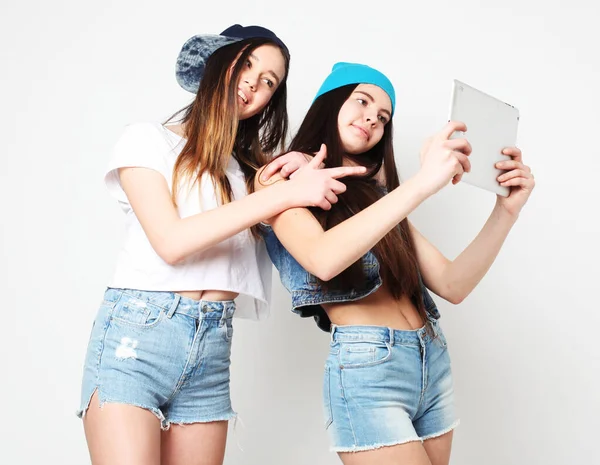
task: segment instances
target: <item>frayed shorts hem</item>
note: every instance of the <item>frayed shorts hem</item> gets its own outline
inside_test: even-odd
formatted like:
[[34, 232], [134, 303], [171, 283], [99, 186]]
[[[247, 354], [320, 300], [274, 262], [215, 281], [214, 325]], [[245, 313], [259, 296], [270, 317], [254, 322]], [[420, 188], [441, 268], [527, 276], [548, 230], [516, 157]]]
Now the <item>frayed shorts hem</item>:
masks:
[[362, 446], [340, 447], [330, 447], [330, 451], [340, 453], [345, 453], [360, 452], [378, 449], [385, 447], [390, 447], [392, 446], [405, 444], [407, 443], [421, 441], [421, 438], [417, 437], [396, 441], [388, 443], [379, 443], [371, 445]]
[[[99, 400], [99, 408], [101, 408], [107, 403], [115, 404], [128, 405], [140, 408], [149, 411], [157, 417], [161, 424], [161, 429], [165, 430], [169, 428], [169, 422], [167, 422], [162, 412], [157, 408], [138, 403], [107, 398], [100, 397]], [[79, 418], [83, 419], [87, 413], [90, 407], [91, 397], [90, 397], [85, 408], [77, 410], [76, 414]]]
[[405, 444], [412, 442], [423, 442], [427, 440], [439, 437], [453, 430], [460, 425], [460, 420], [456, 420], [451, 426], [440, 431], [423, 437], [418, 437], [418, 436], [387, 443], [379, 443], [371, 445], [343, 447], [330, 447], [330, 452], [343, 453], [360, 452], [379, 449], [385, 447], [390, 447]]
[[439, 437], [454, 430], [454, 429], [460, 425], [460, 420], [456, 420], [451, 426], [445, 429], [435, 433], [422, 437], [421, 440], [424, 441], [435, 438]]
[[183, 426], [201, 423], [208, 423], [233, 420], [237, 418], [237, 413], [233, 412], [226, 415], [222, 415], [211, 417], [207, 417], [192, 419], [187, 418], [185, 419], [169, 419], [167, 429], [170, 425]]
[[[237, 417], [237, 413], [232, 411], [225, 414], [208, 417], [192, 418], [194, 419], [187, 418], [181, 419], [177, 418], [173, 419], [166, 419], [161, 410], [157, 408], [134, 402], [99, 397], [99, 407], [102, 408], [106, 403], [128, 405], [144, 409], [155, 415], [160, 422], [162, 431], [170, 430], [169, 429], [171, 425], [177, 425], [182, 426], [200, 423], [208, 423], [222, 421], [229, 421]], [[80, 418], [83, 419], [89, 409], [92, 395], [85, 406], [86, 407], [76, 411], [76, 415]], [[96, 391], [100, 397], [99, 391]]]

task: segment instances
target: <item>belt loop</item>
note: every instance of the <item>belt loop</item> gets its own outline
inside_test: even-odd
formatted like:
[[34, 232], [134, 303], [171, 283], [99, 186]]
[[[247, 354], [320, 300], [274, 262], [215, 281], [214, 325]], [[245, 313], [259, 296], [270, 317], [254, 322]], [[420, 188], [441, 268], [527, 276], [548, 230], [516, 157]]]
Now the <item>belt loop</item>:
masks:
[[437, 338], [439, 335], [439, 329], [437, 323], [435, 319], [429, 318], [429, 325], [427, 325], [431, 328], [432, 338], [433, 339]]
[[337, 327], [335, 324], [331, 324], [330, 337], [330, 341], [332, 345], [335, 341], [334, 340], [334, 334]]
[[222, 313], [220, 318], [219, 320], [218, 327], [221, 327], [226, 324], [226, 321], [228, 317], [227, 312], [227, 308], [225, 302], [221, 302], [223, 303], [220, 303]]
[[176, 310], [179, 304], [181, 296], [180, 295], [175, 293], [174, 295], [174, 299], [170, 308], [166, 315], [168, 319], [172, 318], [172, 317]]
[[388, 328], [389, 334], [389, 342], [392, 347], [394, 344], [394, 334], [395, 332], [393, 328]]

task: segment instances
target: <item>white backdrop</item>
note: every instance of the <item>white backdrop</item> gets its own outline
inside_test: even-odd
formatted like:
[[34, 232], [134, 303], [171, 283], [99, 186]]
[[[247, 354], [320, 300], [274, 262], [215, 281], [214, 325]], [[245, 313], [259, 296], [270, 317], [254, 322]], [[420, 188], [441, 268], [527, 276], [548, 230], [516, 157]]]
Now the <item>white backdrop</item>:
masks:
[[[537, 187], [491, 271], [468, 300], [455, 307], [437, 298], [453, 361], [456, 397], [463, 424], [456, 430], [452, 464], [476, 465], [598, 463], [597, 435], [600, 430], [600, 403], [597, 383], [600, 367], [598, 290], [600, 170], [598, 141], [600, 60], [597, 48], [599, 7], [589, 0], [558, 1], [508, 0], [492, 8], [479, 1], [433, 2], [240, 2], [126, 1], [85, 2], [75, 0], [3, 2], [0, 7], [0, 126], [2, 233], [1, 278], [2, 323], [0, 331], [2, 421], [0, 425], [0, 463], [78, 465], [89, 462], [81, 424], [74, 414], [78, 404], [81, 368], [92, 319], [115, 261], [122, 230], [121, 212], [104, 190], [102, 175], [111, 148], [125, 123], [143, 120], [162, 120], [192, 98], [175, 84], [174, 61], [182, 43], [199, 32], [217, 33], [234, 23], [261, 24], [276, 31], [292, 51], [289, 110], [295, 128], [333, 62], [362, 61], [386, 71], [396, 86], [398, 98], [395, 141], [402, 177], [416, 173], [421, 141], [446, 123], [452, 78], [460, 79], [519, 107], [522, 116], [518, 143], [536, 175]], [[336, 455], [329, 452], [321, 415], [321, 375], [328, 339], [313, 323], [289, 313], [290, 299], [275, 277], [273, 317], [262, 323], [236, 321], [232, 373], [233, 402], [244, 423], [231, 432], [226, 464], [338, 464]], [[494, 196], [466, 184], [444, 189], [410, 216], [419, 229], [449, 257], [455, 257], [477, 233], [493, 206]]]

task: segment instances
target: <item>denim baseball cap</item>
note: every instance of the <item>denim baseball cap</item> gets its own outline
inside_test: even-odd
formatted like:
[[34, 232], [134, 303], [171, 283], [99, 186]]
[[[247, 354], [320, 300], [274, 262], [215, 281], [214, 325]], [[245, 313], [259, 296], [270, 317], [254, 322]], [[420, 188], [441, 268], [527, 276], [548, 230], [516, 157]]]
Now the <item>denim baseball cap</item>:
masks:
[[187, 40], [183, 46], [178, 56], [176, 66], [176, 75], [177, 81], [182, 88], [192, 93], [196, 93], [199, 87], [200, 81], [203, 75], [206, 61], [211, 54], [221, 47], [249, 38], [265, 38], [270, 39], [282, 48], [289, 56], [289, 50], [282, 40], [280, 39], [270, 30], [260, 26], [243, 26], [236, 24], [231, 26], [218, 35], [214, 34], [204, 34], [196, 35]]
[[341, 62], [334, 64], [331, 72], [322, 84], [315, 97], [315, 100], [322, 95], [330, 91], [346, 85], [355, 84], [372, 84], [378, 86], [387, 93], [391, 101], [392, 107], [392, 117], [395, 109], [395, 93], [394, 88], [390, 80], [382, 72], [363, 64]]

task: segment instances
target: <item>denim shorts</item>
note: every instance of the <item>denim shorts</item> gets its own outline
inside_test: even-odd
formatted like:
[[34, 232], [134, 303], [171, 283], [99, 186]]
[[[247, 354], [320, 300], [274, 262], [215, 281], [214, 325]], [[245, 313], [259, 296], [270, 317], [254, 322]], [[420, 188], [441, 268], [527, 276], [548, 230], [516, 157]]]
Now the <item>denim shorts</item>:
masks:
[[454, 429], [459, 423], [455, 412], [450, 362], [445, 338], [437, 321], [431, 319], [427, 325], [415, 331], [399, 330], [376, 326], [332, 326], [330, 352], [326, 363], [323, 388], [325, 425], [330, 437], [332, 452], [351, 452], [368, 450], [415, 441], [422, 441], [439, 436]]
[[182, 424], [228, 420], [235, 417], [230, 398], [230, 355], [233, 330], [231, 321], [236, 307], [233, 301], [214, 302], [210, 301], [196, 301], [171, 292], [156, 292], [108, 288], [93, 325], [84, 366], [81, 403], [78, 415], [82, 418], [88, 408], [93, 392], [98, 392], [100, 406], [107, 402], [133, 405], [149, 410], [157, 416], [163, 429], [167, 429], [171, 423]]

